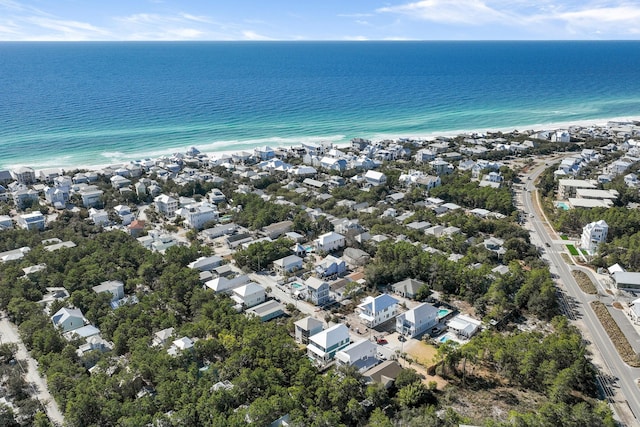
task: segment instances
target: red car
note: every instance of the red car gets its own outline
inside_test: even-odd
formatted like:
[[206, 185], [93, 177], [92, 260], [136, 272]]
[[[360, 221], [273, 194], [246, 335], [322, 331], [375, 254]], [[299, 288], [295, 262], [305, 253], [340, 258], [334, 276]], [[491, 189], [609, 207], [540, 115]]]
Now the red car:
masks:
[[378, 338], [377, 340], [377, 344], [382, 345], [386, 344], [389, 342], [386, 339], [382, 338]]

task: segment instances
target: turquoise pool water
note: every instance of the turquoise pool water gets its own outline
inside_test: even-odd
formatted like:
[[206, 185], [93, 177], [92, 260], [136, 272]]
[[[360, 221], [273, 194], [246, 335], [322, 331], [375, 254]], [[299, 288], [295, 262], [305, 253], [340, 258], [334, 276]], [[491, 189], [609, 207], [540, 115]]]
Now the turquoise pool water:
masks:
[[451, 310], [442, 308], [438, 310], [438, 318], [442, 318], [446, 316], [450, 313], [451, 313]]
[[556, 205], [559, 208], [566, 211], [570, 209], [569, 205], [567, 203], [563, 202], [557, 202]]
[[439, 339], [440, 340], [438, 341], [443, 343], [449, 340], [450, 338], [449, 336], [445, 335], [443, 336]]
[[296, 282], [295, 282], [291, 284], [291, 287], [295, 289], [300, 289], [304, 286]]

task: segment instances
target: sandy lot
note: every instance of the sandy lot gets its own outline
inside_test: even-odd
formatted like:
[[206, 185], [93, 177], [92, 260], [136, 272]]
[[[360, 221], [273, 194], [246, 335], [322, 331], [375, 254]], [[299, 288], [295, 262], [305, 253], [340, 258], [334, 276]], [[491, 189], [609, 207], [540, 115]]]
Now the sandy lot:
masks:
[[25, 378], [27, 382], [33, 384], [37, 393], [34, 397], [44, 404], [49, 418], [54, 424], [60, 426], [64, 424], [64, 419], [54, 399], [49, 393], [45, 379], [41, 376], [38, 370], [36, 361], [31, 357], [26, 348], [20, 339], [16, 326], [5, 317], [4, 313], [0, 313], [0, 342], [5, 343], [14, 343], [18, 344], [18, 351], [16, 355], [18, 359], [27, 362], [22, 364], [26, 370]]

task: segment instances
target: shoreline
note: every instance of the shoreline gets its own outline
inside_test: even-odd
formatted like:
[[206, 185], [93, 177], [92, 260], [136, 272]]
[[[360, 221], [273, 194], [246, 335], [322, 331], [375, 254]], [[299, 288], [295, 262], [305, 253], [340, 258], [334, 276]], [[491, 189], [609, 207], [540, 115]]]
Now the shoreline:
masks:
[[[52, 160], [41, 162], [36, 161], [29, 163], [4, 164], [0, 169], [7, 170], [12, 170], [23, 166], [30, 167], [37, 171], [51, 169], [97, 171], [109, 166], [127, 164], [136, 160], [151, 158], [155, 159], [165, 156], [170, 156], [175, 153], [184, 153], [191, 147], [195, 147], [203, 154], [212, 159], [217, 159], [224, 155], [230, 155], [244, 151], [252, 152], [255, 147], [267, 145], [273, 148], [297, 146], [306, 142], [313, 143], [330, 142], [338, 148], [348, 146], [353, 137], [343, 134], [339, 135], [297, 137], [270, 137], [261, 139], [257, 138], [244, 141], [237, 140], [229, 141], [216, 141], [203, 144], [196, 143], [178, 148], [159, 149], [144, 153], [140, 152], [125, 153], [117, 151], [100, 153], [106, 159], [98, 163], [84, 164], [80, 160], [74, 164], [72, 155], [65, 155], [61, 157], [69, 159], [70, 163], [64, 162], [53, 164]], [[360, 137], [374, 141], [408, 139], [430, 141], [442, 137], [453, 137], [475, 133], [480, 134], [495, 132], [509, 133], [516, 131], [552, 131], [574, 127], [604, 127], [610, 122], [628, 123], [640, 120], [640, 116], [636, 117], [626, 117], [601, 118], [570, 121], [563, 121], [520, 126], [516, 125], [496, 128], [448, 130], [408, 134], [371, 133]], [[247, 145], [239, 148], [217, 150], [215, 147], [234, 146]]]

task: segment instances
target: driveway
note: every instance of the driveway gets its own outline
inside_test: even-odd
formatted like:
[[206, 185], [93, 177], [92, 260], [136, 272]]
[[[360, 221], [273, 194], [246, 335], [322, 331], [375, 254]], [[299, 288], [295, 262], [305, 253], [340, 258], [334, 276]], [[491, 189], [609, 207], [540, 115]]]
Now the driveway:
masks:
[[24, 372], [26, 369], [25, 380], [32, 385], [35, 392], [34, 398], [38, 399], [45, 408], [47, 416], [55, 425], [62, 426], [64, 423], [64, 418], [58, 407], [57, 403], [50, 394], [47, 387], [46, 381], [39, 373], [36, 360], [31, 357], [26, 348], [20, 339], [16, 325], [10, 322], [6, 317], [4, 313], [0, 313], [0, 343], [14, 343], [18, 345], [18, 350], [16, 355], [17, 359], [21, 361], [21, 366]]

